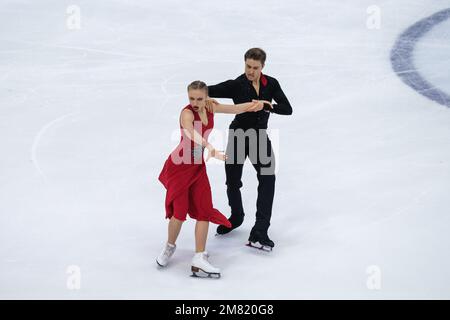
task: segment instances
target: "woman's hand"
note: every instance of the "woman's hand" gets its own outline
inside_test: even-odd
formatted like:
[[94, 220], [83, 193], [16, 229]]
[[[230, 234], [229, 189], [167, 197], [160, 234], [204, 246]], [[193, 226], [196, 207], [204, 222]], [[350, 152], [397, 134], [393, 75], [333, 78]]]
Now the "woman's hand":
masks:
[[219, 151], [215, 149], [212, 145], [208, 144], [208, 146], [206, 147], [208, 151], [208, 154], [205, 161], [206, 163], [210, 158], [214, 158], [219, 160], [224, 161], [228, 159], [228, 157], [223, 151]]
[[212, 158], [213, 156], [214, 158], [222, 161], [226, 161], [228, 158], [228, 157], [223, 151], [213, 150], [212, 154]]
[[207, 97], [206, 100], [206, 108], [210, 113], [214, 113], [214, 105], [218, 105], [219, 103], [219, 102], [212, 98]]

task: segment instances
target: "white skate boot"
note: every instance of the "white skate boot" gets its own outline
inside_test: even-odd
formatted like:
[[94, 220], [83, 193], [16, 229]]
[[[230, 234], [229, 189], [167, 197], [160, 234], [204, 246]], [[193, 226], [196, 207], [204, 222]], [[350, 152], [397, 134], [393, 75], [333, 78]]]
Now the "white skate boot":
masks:
[[176, 245], [171, 245], [173, 244], [166, 243], [165, 247], [161, 253], [157, 258], [156, 260], [157, 264], [161, 267], [163, 267], [167, 266], [169, 260], [174, 253], [176, 249]]
[[206, 251], [204, 252], [196, 253], [192, 259], [191, 270], [193, 273], [192, 277], [203, 277], [220, 278], [221, 276], [220, 269], [213, 266], [207, 260], [209, 256], [207, 252]]

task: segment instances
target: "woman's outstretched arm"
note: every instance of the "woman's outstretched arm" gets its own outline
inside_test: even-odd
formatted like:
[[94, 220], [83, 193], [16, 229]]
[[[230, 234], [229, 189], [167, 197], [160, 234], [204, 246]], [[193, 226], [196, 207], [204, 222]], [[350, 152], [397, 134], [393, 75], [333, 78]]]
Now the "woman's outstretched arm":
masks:
[[259, 111], [263, 109], [265, 103], [271, 104], [269, 102], [260, 100], [261, 101], [255, 100], [251, 102], [233, 105], [228, 105], [216, 103], [213, 102], [212, 106], [213, 110], [214, 113], [237, 114], [243, 113], [246, 112], [254, 112]]

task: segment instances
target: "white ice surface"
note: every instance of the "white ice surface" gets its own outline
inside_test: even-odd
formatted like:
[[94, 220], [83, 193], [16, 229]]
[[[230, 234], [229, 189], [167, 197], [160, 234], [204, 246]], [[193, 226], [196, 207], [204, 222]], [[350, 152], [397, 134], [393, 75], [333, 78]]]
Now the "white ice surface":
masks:
[[[395, 1], [317, 1], [166, 1], [26, 1], [0, 0], [0, 298], [78, 299], [109, 298], [191, 299], [408, 298], [450, 298], [450, 109], [439, 105], [408, 88], [392, 71], [388, 54], [398, 35], [416, 21], [450, 6], [450, 1], [437, 0]], [[166, 270], [157, 270], [154, 261], [166, 238], [167, 222], [164, 218], [164, 189], [157, 179], [165, 159], [176, 143], [179, 110], [188, 103], [185, 88], [191, 80], [201, 79], [211, 84], [238, 76], [243, 70], [243, 52], [252, 46], [261, 46], [269, 53], [265, 73], [277, 77], [294, 108], [293, 116], [272, 115], [268, 126], [279, 134], [277, 183], [270, 234], [277, 246], [269, 256], [243, 246], [254, 221], [257, 181], [253, 168], [247, 162], [243, 178], [243, 194], [246, 220], [243, 226], [225, 238], [214, 238], [215, 226], [211, 226], [208, 246], [213, 264], [223, 268], [222, 280], [204, 281], [188, 277], [194, 244], [192, 219], [184, 224], [173, 261]], [[417, 64], [432, 83], [449, 92], [449, 21], [436, 27], [417, 44]], [[208, 167], [215, 206], [229, 216], [223, 166], [211, 163]], [[81, 30], [66, 29], [67, 6], [75, 4], [81, 8]], [[376, 4], [381, 8], [381, 29], [373, 30], [366, 28], [367, 6]], [[66, 285], [68, 265], [81, 267], [81, 290], [69, 290]], [[369, 290], [367, 267], [375, 265], [381, 269], [381, 290]], [[215, 136], [220, 138], [233, 117], [217, 114]]]

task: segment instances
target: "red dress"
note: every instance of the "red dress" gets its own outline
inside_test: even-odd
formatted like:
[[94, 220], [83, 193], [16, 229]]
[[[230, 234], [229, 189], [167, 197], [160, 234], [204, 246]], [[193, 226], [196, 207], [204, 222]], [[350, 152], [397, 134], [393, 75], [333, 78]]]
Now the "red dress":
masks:
[[[231, 224], [221, 212], [213, 208], [211, 190], [203, 156], [203, 148], [195, 143], [186, 136], [180, 124], [181, 135], [181, 139], [179, 144], [165, 162], [164, 166], [159, 176], [159, 180], [167, 190], [165, 202], [166, 218], [174, 217], [182, 221], [186, 220], [186, 216], [188, 213], [190, 217], [199, 221], [209, 221], [216, 224], [224, 225], [230, 228]], [[206, 141], [214, 125], [214, 117], [213, 113], [207, 112], [208, 122], [206, 126], [202, 124], [199, 114], [193, 110], [192, 106], [188, 105], [183, 109], [188, 109], [192, 111], [194, 115], [194, 128]]]

